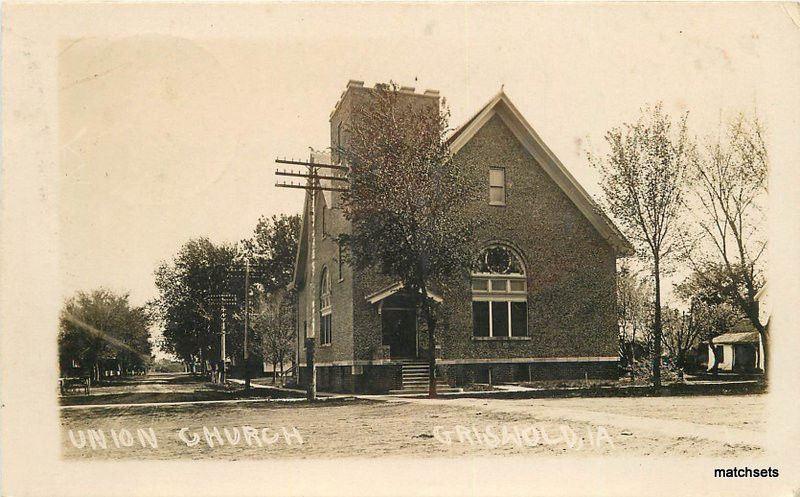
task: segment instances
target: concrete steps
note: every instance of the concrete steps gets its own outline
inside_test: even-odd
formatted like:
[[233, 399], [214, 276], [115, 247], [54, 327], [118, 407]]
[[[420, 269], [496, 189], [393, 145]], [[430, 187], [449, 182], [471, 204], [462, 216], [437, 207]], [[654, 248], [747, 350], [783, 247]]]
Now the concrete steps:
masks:
[[[399, 394], [418, 393], [428, 393], [429, 374], [430, 370], [428, 362], [408, 360], [403, 362], [401, 366], [402, 382], [402, 389], [389, 391], [392, 393]], [[444, 381], [437, 379], [437, 392], [457, 392], [459, 389], [452, 388]]]

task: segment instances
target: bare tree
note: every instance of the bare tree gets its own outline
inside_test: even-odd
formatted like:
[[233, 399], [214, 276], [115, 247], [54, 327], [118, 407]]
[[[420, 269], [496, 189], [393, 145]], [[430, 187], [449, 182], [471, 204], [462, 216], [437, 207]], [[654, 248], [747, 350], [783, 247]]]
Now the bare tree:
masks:
[[695, 199], [698, 207], [693, 209], [696, 232], [688, 238], [686, 254], [698, 276], [706, 275], [706, 284], [718, 286], [718, 291], [726, 295], [735, 306], [739, 308], [761, 335], [766, 363], [768, 331], [759, 319], [756, 295], [764, 283], [763, 260], [767, 243], [763, 231], [765, 220], [763, 205], [767, 190], [768, 157], [761, 122], [756, 118], [749, 119], [740, 113], [728, 126], [724, 134], [706, 146], [703, 154], [694, 162], [693, 173]]
[[290, 359], [293, 350], [295, 323], [294, 324], [293, 300], [290, 292], [280, 289], [267, 294], [260, 294], [256, 300], [256, 312], [253, 319], [253, 327], [259, 334], [261, 338], [261, 351], [265, 360], [269, 361], [273, 368], [273, 383], [276, 383], [278, 368], [282, 379], [284, 375], [284, 363]]
[[669, 356], [673, 361], [676, 367], [682, 372], [686, 366], [687, 353], [699, 343], [704, 331], [703, 320], [699, 307], [700, 303], [693, 301], [689, 312], [682, 312], [677, 309], [666, 307], [662, 312], [664, 316], [664, 331], [663, 342]]
[[648, 310], [650, 303], [649, 295], [653, 294], [652, 290], [645, 280], [638, 276], [629, 264], [623, 263], [617, 271], [617, 305], [620, 342], [620, 355], [630, 367], [631, 376], [634, 376], [634, 365], [636, 361], [636, 340], [643, 341], [647, 338], [646, 328], [649, 324], [648, 319], [649, 315]]
[[609, 211], [619, 222], [626, 235], [636, 244], [638, 255], [647, 262], [653, 275], [654, 289], [653, 349], [651, 354], [653, 363], [653, 386], [658, 387], [661, 383], [661, 278], [664, 264], [673, 251], [675, 234], [683, 206], [686, 176], [693, 153], [693, 147], [686, 133], [686, 114], [674, 126], [669, 116], [663, 112], [661, 103], [652, 108], [646, 109], [634, 124], [624, 124], [607, 132], [605, 138], [610, 147], [609, 153], [602, 159], [589, 154], [590, 161], [600, 168], [603, 177], [602, 186]]

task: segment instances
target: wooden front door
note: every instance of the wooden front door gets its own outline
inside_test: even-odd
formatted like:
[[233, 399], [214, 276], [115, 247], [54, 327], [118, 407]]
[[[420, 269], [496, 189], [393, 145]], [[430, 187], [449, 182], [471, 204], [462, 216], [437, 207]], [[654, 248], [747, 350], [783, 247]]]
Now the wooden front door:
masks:
[[384, 308], [381, 313], [382, 317], [382, 330], [383, 344], [390, 346], [390, 358], [416, 358], [417, 354], [417, 344], [416, 313], [414, 309], [402, 308]]

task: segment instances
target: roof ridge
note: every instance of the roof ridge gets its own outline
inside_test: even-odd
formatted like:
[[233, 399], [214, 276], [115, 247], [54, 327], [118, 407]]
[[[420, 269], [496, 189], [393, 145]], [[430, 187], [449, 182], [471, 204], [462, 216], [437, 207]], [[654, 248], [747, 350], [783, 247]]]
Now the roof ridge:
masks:
[[497, 93], [489, 100], [474, 114], [465, 122], [455, 130], [451, 136], [447, 138], [446, 143], [450, 143], [456, 139], [461, 133], [465, 129], [487, 109], [493, 106], [493, 104], [500, 100], [503, 96], [507, 96], [501, 87], [501, 90]]
[[[522, 143], [551, 177], [592, 223], [598, 231], [615, 244], [622, 254], [629, 255], [634, 251], [632, 244], [606, 214], [597, 201], [589, 194], [549, 147], [516, 107], [502, 88], [497, 94], [447, 140], [452, 153], [457, 153], [485, 123], [479, 121], [502, 102], [506, 109], [505, 113], [510, 115], [497, 114], [503, 119], [512, 119], [516, 124], [511, 126], [513, 133], [519, 133], [527, 138], [523, 139], [518, 136]], [[506, 121], [507, 125], [513, 124]]]

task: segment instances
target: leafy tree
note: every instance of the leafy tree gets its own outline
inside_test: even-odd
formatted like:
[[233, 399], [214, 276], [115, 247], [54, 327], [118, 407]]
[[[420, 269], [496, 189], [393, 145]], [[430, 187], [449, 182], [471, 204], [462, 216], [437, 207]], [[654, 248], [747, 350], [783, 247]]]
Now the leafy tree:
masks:
[[62, 373], [69, 369], [73, 361], [77, 361], [84, 372], [96, 380], [101, 379], [106, 361], [113, 360], [123, 372], [146, 368], [151, 361], [151, 344], [149, 340], [149, 329], [151, 318], [144, 307], [131, 306], [128, 294], [119, 295], [105, 289], [98, 289], [90, 292], [80, 292], [66, 300], [60, 316], [60, 329], [58, 338], [59, 352]]
[[[212, 295], [227, 293], [237, 295], [241, 293], [239, 282], [229, 277], [237, 266], [235, 260], [237, 253], [236, 247], [228, 244], [214, 245], [208, 238], [198, 238], [183, 245], [172, 261], [161, 263], [155, 273], [159, 297], [150, 303], [163, 324], [163, 340], [160, 346], [167, 352], [173, 354], [188, 364], [199, 361], [204, 372], [207, 360], [213, 360], [212, 351], [217, 345], [218, 338], [217, 330], [219, 315], [211, 300]], [[238, 317], [238, 313], [231, 313], [229, 325], [233, 325]], [[230, 326], [229, 330], [233, 330], [236, 326]]]
[[[186, 242], [171, 261], [161, 263], [155, 271], [156, 286], [160, 295], [149, 304], [163, 325], [162, 349], [189, 364], [199, 362], [204, 373], [207, 361], [218, 359], [219, 333], [221, 326], [221, 312], [212, 295], [229, 294], [237, 297], [236, 305], [227, 308], [226, 321], [226, 356], [240, 358], [244, 351], [244, 293], [255, 295], [257, 287], [270, 292], [285, 287], [291, 279], [299, 234], [299, 216], [283, 216], [260, 219], [251, 238], [243, 240], [237, 245], [224, 243], [216, 245], [207, 238], [199, 238]], [[250, 288], [245, 289], [244, 257], [250, 257], [252, 270], [249, 276]], [[250, 324], [248, 330], [250, 343], [259, 343], [258, 330]]]
[[257, 224], [252, 237], [241, 241], [243, 255], [250, 257], [264, 268], [264, 276], [261, 282], [267, 292], [272, 292], [286, 287], [292, 280], [297, 249], [299, 241], [301, 219], [299, 215], [289, 215], [282, 214], [278, 216], [273, 215], [271, 218], [261, 217]]
[[[292, 280], [300, 233], [301, 221], [300, 215], [282, 215], [269, 218], [262, 216], [259, 220], [251, 237], [240, 242], [241, 256], [249, 258], [254, 269], [250, 278], [250, 294], [254, 296], [253, 317], [249, 322], [250, 344], [256, 344], [253, 352], [264, 354], [262, 358], [269, 361], [273, 357], [280, 357], [281, 368], [286, 355], [285, 351], [281, 354], [276, 352], [277, 344], [273, 341], [272, 346], [266, 349], [260, 346], [264, 344], [264, 340], [274, 340], [276, 336], [263, 336], [263, 329], [256, 320], [261, 312], [267, 295], [281, 295]], [[250, 366], [248, 362], [245, 376], [246, 388], [249, 388]], [[289, 298], [280, 298], [290, 306], [293, 301]]]
[[767, 193], [768, 157], [762, 124], [757, 118], [749, 119], [741, 114], [728, 125], [726, 132], [715, 141], [710, 141], [694, 163], [692, 170], [696, 208], [692, 209], [695, 230], [687, 236], [686, 254], [694, 269], [696, 277], [703, 280], [703, 286], [708, 287], [737, 307], [760, 333], [766, 355], [768, 340], [768, 329], [759, 321], [756, 295], [764, 283], [764, 259], [767, 242], [764, 231], [765, 218], [763, 203]]
[[349, 189], [342, 194], [342, 213], [352, 224], [352, 233], [341, 236], [354, 266], [363, 269], [371, 268], [403, 284], [407, 293], [419, 308], [427, 333], [429, 367], [429, 396], [436, 396], [435, 370], [436, 362], [435, 352], [438, 306], [428, 293], [430, 289], [455, 277], [465, 279], [475, 257], [473, 238], [475, 220], [463, 217], [463, 208], [477, 197], [478, 187], [466, 164], [457, 164], [450, 152], [445, 137], [448, 125], [448, 111], [433, 105], [421, 105], [405, 98], [392, 83], [374, 88], [367, 102], [357, 106], [347, 132], [349, 139], [345, 148], [337, 151], [349, 165]]
[[256, 309], [253, 319], [253, 328], [259, 333], [261, 351], [265, 360], [269, 361], [273, 367], [273, 383], [276, 383], [277, 371], [279, 365], [282, 378], [284, 373], [284, 365], [286, 361], [293, 358], [293, 349], [295, 334], [294, 294], [283, 289], [279, 289], [271, 293], [261, 293], [256, 300]]
[[744, 316], [731, 297], [729, 288], [733, 283], [724, 270], [711, 271], [701, 273], [693, 272], [679, 284], [675, 285], [675, 295], [685, 302], [689, 303], [693, 323], [700, 328], [698, 337], [702, 340], [707, 340], [730, 330], [734, 324], [740, 321]]
[[661, 346], [662, 326], [661, 279], [665, 264], [673, 251], [679, 221], [682, 212], [686, 179], [694, 148], [686, 133], [686, 116], [683, 116], [675, 125], [659, 104], [652, 108], [646, 109], [635, 123], [614, 128], [604, 135], [611, 150], [602, 158], [589, 154], [589, 160], [600, 169], [605, 200], [610, 212], [619, 222], [626, 235], [635, 243], [639, 257], [649, 265], [654, 280], [653, 325], [653, 386], [658, 387], [661, 383]]

